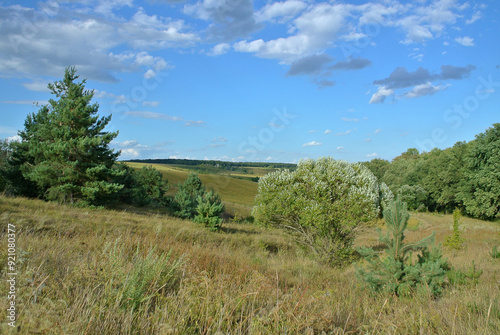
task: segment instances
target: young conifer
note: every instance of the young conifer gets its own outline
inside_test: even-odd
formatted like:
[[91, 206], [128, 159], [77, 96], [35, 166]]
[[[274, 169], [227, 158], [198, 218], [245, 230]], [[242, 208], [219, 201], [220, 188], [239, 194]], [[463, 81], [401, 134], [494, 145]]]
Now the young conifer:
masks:
[[[405, 232], [409, 217], [406, 205], [398, 196], [397, 201], [391, 201], [384, 211], [384, 217], [387, 227], [387, 233], [383, 234], [378, 228], [379, 240], [386, 248], [382, 251], [376, 251], [372, 248], [363, 247], [357, 250], [368, 263], [366, 267], [357, 269], [357, 275], [371, 288], [375, 291], [382, 291], [398, 295], [408, 295], [414, 293], [425, 293], [435, 296], [440, 294], [446, 278], [446, 272], [449, 268], [446, 260], [442, 258], [442, 254], [439, 247], [428, 248], [434, 243], [435, 233], [420, 241], [405, 244]], [[419, 252], [417, 260], [413, 259], [413, 252]]]

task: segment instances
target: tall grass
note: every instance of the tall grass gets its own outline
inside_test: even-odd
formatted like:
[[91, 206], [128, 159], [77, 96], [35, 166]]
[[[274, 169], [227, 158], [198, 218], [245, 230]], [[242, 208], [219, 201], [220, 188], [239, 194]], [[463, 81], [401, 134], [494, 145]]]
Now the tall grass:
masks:
[[[466, 270], [474, 259], [476, 267], [485, 270], [477, 285], [450, 285], [439, 300], [423, 296], [403, 298], [370, 293], [355, 279], [353, 266], [337, 269], [323, 267], [279, 231], [267, 230], [248, 224], [224, 224], [222, 233], [210, 233], [197, 224], [154, 213], [79, 209], [19, 198], [0, 198], [1, 240], [5, 243], [7, 222], [17, 226], [17, 253], [22, 256], [18, 263], [18, 312], [17, 329], [12, 329], [2, 320], [0, 334], [298, 334], [500, 334], [500, 262], [487, 254], [499, 240], [498, 224], [465, 218], [461, 226], [467, 241], [462, 250], [445, 250], [445, 255], [455, 267]], [[415, 224], [408, 234], [408, 240], [417, 240], [436, 229], [438, 242], [451, 233], [452, 217], [423, 214], [414, 215]], [[366, 228], [356, 241], [356, 245], [374, 245], [377, 241], [373, 228]], [[0, 251], [1, 268], [0, 291], [7, 292], [5, 264], [7, 249], [2, 247]], [[0, 308], [5, 311], [8, 302], [3, 293]]]

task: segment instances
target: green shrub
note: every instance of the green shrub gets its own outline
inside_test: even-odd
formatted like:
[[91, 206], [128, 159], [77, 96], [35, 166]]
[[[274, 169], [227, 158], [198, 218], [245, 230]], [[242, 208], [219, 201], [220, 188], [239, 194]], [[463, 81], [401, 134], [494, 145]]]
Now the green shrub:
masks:
[[285, 230], [302, 246], [313, 253], [321, 260], [332, 265], [342, 265], [349, 261], [354, 251], [352, 247], [356, 232], [361, 224], [375, 218], [378, 214], [382, 205], [392, 194], [385, 184], [380, 185], [375, 176], [362, 164], [353, 164], [343, 161], [337, 161], [330, 157], [323, 157], [315, 161], [311, 159], [300, 161], [295, 171], [283, 170], [267, 174], [259, 180], [258, 193], [252, 213], [258, 223], [265, 226], [274, 226]]
[[216, 231], [220, 229], [223, 220], [220, 216], [224, 210], [224, 205], [219, 195], [213, 192], [214, 191], [210, 191], [203, 194], [203, 196], [198, 196], [197, 202], [198, 204], [196, 210], [197, 214], [194, 218], [194, 222], [201, 223], [211, 230]]
[[459, 250], [462, 248], [463, 244], [465, 241], [465, 239], [461, 237], [461, 233], [459, 229], [459, 222], [461, 215], [460, 211], [459, 209], [455, 209], [453, 213], [453, 233], [451, 236], [447, 236], [445, 240], [444, 245], [452, 249]]
[[[357, 276], [375, 291], [381, 291], [393, 294], [406, 296], [412, 294], [424, 293], [435, 296], [440, 294], [445, 283], [446, 273], [449, 267], [445, 259], [443, 259], [441, 250], [438, 246], [429, 249], [429, 245], [434, 244], [435, 233], [420, 241], [412, 243], [404, 243], [406, 229], [409, 217], [406, 205], [399, 197], [396, 201], [392, 201], [383, 212], [388, 232], [384, 235], [378, 228], [379, 241], [387, 248], [383, 251], [376, 251], [372, 248], [362, 247], [357, 250], [368, 263], [366, 268], [357, 268]], [[413, 252], [420, 252], [415, 262], [413, 258]]]

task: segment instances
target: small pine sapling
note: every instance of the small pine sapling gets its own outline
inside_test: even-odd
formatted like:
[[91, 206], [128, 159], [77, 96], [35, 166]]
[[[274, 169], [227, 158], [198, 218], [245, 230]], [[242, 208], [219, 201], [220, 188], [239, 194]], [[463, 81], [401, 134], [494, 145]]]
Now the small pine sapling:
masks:
[[459, 223], [461, 215], [461, 213], [459, 209], [455, 209], [453, 213], [453, 233], [451, 236], [447, 236], [444, 243], [445, 246], [451, 249], [460, 250], [463, 246], [464, 241], [465, 243], [465, 239], [461, 237], [461, 233], [459, 229]]
[[197, 201], [198, 204], [196, 208], [197, 214], [194, 218], [194, 222], [201, 223], [205, 225], [209, 230], [216, 231], [220, 229], [223, 220], [220, 216], [224, 210], [224, 205], [219, 195], [213, 191], [209, 191], [202, 196], [198, 196]]
[[[441, 248], [435, 247], [429, 249], [429, 245], [434, 244], [435, 233], [420, 241], [409, 243], [404, 243], [405, 236], [404, 231], [406, 230], [409, 217], [406, 205], [398, 196], [396, 201], [392, 200], [383, 212], [388, 231], [385, 235], [378, 229], [379, 240], [387, 248], [382, 251], [376, 251], [372, 248], [362, 247], [357, 250], [368, 263], [366, 268], [357, 268], [357, 276], [375, 291], [381, 291], [401, 296], [405, 296], [415, 293], [424, 293], [436, 296], [440, 294], [445, 282], [446, 272], [449, 268], [447, 262], [442, 256]], [[413, 252], [419, 252], [417, 261], [413, 261]]]
[[491, 257], [494, 259], [499, 259], [500, 257], [500, 252], [497, 248], [497, 246], [493, 246], [491, 251], [490, 252]]

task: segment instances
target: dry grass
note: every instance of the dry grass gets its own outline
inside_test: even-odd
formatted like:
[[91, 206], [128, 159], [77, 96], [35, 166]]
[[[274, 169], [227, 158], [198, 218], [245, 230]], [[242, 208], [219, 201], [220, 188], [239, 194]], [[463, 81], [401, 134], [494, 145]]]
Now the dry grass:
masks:
[[[7, 222], [17, 226], [17, 251], [24, 259], [18, 262], [18, 328], [13, 330], [2, 320], [0, 333], [41, 334], [335, 334], [500, 334], [500, 261], [487, 256], [492, 245], [500, 241], [499, 224], [475, 220], [463, 219], [464, 236], [467, 240], [465, 249], [454, 252], [445, 249], [445, 255], [454, 266], [465, 269], [473, 260], [484, 272], [477, 286], [449, 287], [441, 298], [434, 300], [422, 296], [406, 299], [368, 293], [354, 276], [354, 265], [341, 269], [332, 269], [318, 264], [280, 232], [246, 224], [225, 224], [222, 233], [210, 233], [194, 223], [156, 213], [78, 209], [35, 200], [1, 197], [0, 202], [1, 239], [5, 244]], [[124, 286], [136, 266], [151, 253], [158, 257], [170, 253], [166, 266], [175, 270], [175, 280], [165, 289], [158, 289], [134, 310], [127, 304], [120, 303]], [[436, 229], [438, 242], [451, 232], [451, 215], [441, 216], [415, 213], [407, 239], [418, 239]], [[376, 243], [374, 228], [368, 228], [362, 232], [356, 243], [366, 245]], [[0, 253], [2, 268], [0, 287], [3, 293], [8, 288], [5, 279], [6, 248], [2, 246]], [[7, 299], [2, 294], [0, 309], [7, 310]]]

